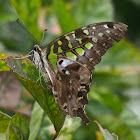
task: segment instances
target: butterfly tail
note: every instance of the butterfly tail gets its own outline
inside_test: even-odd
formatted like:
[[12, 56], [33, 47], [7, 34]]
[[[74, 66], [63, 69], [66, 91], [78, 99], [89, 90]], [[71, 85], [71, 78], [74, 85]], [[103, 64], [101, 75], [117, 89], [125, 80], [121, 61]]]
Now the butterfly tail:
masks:
[[80, 107], [77, 111], [77, 117], [80, 117], [85, 125], [89, 124], [90, 122], [90, 121], [86, 115], [85, 114], [83, 109], [81, 108]]

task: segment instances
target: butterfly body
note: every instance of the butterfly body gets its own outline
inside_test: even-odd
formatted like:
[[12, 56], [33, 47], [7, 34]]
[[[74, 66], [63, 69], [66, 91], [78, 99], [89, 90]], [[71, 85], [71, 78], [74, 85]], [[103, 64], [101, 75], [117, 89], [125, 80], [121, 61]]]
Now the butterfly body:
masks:
[[43, 75], [46, 82], [51, 88], [55, 99], [58, 103], [61, 109], [63, 110], [72, 117], [80, 117], [85, 124], [89, 124], [89, 120], [86, 116], [84, 112], [84, 107], [88, 102], [87, 97], [87, 93], [89, 92], [91, 80], [91, 74], [94, 69], [96, 64], [100, 62], [101, 58], [110, 47], [112, 47], [114, 42], [119, 42], [123, 36], [124, 32], [127, 28], [125, 24], [112, 22], [104, 22], [102, 23], [92, 24], [75, 30], [60, 37], [54, 41], [49, 44], [45, 49], [41, 50], [38, 44], [35, 50], [34, 56], [35, 60], [34, 62], [37, 68], [39, 68]]

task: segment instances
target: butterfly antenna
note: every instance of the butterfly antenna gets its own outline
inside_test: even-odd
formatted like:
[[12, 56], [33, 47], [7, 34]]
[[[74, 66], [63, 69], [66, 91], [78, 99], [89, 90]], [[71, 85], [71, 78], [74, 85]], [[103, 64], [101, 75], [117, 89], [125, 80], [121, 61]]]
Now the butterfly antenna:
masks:
[[40, 45], [43, 40], [45, 35], [45, 34], [47, 30], [46, 28], [43, 32], [43, 35], [41, 40], [40, 43]]
[[19, 19], [16, 20], [19, 25], [32, 37], [37, 43], [38, 45], [39, 43], [35, 37], [22, 25], [19, 21]]

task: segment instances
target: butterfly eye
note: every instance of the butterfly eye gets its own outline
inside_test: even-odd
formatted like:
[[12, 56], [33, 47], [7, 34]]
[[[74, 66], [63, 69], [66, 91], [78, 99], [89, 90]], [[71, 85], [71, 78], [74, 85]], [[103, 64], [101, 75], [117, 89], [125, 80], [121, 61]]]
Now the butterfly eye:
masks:
[[38, 45], [35, 45], [34, 47], [34, 51], [37, 51]]
[[59, 66], [60, 65], [64, 62], [63, 61], [62, 59], [58, 61]]

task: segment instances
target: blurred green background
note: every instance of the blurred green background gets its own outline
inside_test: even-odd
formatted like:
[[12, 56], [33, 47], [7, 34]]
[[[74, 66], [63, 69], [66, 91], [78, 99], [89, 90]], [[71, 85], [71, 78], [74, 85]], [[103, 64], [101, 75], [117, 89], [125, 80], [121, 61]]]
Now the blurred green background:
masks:
[[[93, 78], [90, 91], [88, 95], [89, 102], [86, 108], [86, 112], [91, 121], [96, 120], [106, 129], [117, 134], [120, 140], [140, 140], [140, 49], [140, 0], [62, 0], [12, 0], [0, 0], [0, 53], [4, 53], [10, 55], [26, 54], [33, 49], [33, 47], [36, 43], [26, 31], [17, 24], [16, 19], [19, 18], [21, 22], [26, 28], [39, 42], [42, 38], [43, 30], [48, 29], [44, 39], [41, 44], [44, 48], [52, 41], [61, 35], [80, 27], [97, 22], [110, 21], [117, 21], [122, 22], [128, 25], [128, 30], [126, 33], [126, 38], [118, 43], [103, 56], [101, 63], [96, 66], [96, 69], [93, 73]], [[14, 114], [15, 111], [24, 114], [30, 118], [34, 101], [32, 97], [10, 72], [0, 72], [0, 110], [5, 112], [10, 115]], [[67, 117], [64, 125], [57, 140], [103, 140], [96, 124], [92, 122], [87, 126], [86, 126], [77, 118], [72, 119]], [[46, 114], [41, 119], [40, 129], [37, 132], [35, 139], [48, 140], [51, 138], [54, 133], [53, 127]]]

